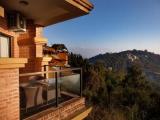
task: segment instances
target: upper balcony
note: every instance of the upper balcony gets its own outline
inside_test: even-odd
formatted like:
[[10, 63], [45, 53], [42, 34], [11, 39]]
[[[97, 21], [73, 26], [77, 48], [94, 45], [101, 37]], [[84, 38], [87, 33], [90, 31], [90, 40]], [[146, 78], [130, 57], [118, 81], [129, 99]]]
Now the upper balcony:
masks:
[[67, 20], [77, 17], [87, 14], [93, 9], [93, 5], [87, 0], [37, 0], [39, 1], [33, 0], [16, 0], [18, 1], [12, 0], [1, 0], [0, 3], [0, 5], [4, 7], [6, 11], [17, 11], [23, 14], [27, 19], [31, 19], [34, 20], [35, 24], [43, 26], [47, 26], [50, 25]]

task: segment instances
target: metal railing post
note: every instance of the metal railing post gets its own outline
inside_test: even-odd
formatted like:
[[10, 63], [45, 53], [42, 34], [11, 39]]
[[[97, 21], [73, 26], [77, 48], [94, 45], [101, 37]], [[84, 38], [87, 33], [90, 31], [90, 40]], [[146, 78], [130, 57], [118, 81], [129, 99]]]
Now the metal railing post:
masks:
[[[47, 69], [47, 66], [45, 64], [44, 66], [44, 70], [46, 73]], [[47, 76], [45, 72], [44, 76], [46, 79]]]
[[80, 97], [82, 97], [82, 67], [80, 70]]
[[[59, 74], [60, 78], [62, 74], [61, 75], [61, 71]], [[62, 70], [61, 66], [60, 69], [61, 70]]]
[[56, 71], [55, 74], [55, 80], [56, 92], [55, 90], [56, 94], [56, 107], [58, 107], [58, 76]]

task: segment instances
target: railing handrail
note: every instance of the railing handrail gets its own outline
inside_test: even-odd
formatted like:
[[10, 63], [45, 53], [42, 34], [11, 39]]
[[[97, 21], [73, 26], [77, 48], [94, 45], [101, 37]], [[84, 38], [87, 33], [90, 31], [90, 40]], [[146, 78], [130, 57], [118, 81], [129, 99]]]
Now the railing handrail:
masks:
[[82, 97], [82, 68], [70, 68], [70, 69], [56, 70], [45, 71], [39, 72], [35, 72], [27, 73], [19, 74], [19, 77], [23, 77], [35, 75], [46, 74], [50, 73], [54, 73], [55, 75], [54, 79], [55, 77], [55, 94], [56, 102], [55, 100], [56, 104], [56, 106], [57, 108], [59, 104], [58, 91], [58, 87], [60, 83], [58, 81], [60, 80], [58, 79], [59, 77], [58, 73], [68, 71], [80, 71], [80, 75], [79, 73], [80, 77], [80, 92], [79, 90], [80, 94], [79, 92], [78, 96]]
[[69, 69], [59, 70], [54, 70], [46, 71], [38, 72], [24, 73], [18, 75], [21, 77], [34, 75], [44, 74], [51, 73], [63, 72], [66, 72], [70, 70], [70, 71], [81, 70], [83, 69], [81, 68], [71, 68], [68, 70]]

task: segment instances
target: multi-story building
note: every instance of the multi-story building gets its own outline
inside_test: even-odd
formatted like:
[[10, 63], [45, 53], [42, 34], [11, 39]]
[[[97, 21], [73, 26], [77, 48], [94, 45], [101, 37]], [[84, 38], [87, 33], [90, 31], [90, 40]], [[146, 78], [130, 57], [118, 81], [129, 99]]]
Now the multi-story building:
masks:
[[[81, 79], [82, 74], [75, 74], [69, 70], [69, 76], [64, 76], [68, 73], [64, 70], [54, 71], [48, 71], [49, 64], [52, 58], [48, 56], [44, 56], [43, 51], [43, 46], [49, 41], [43, 35], [43, 28], [47, 26], [68, 20], [77, 17], [88, 14], [93, 8], [93, 5], [87, 0], [0, 0], [0, 120], [17, 120], [21, 119], [32, 120], [49, 120], [72, 119], [82, 119], [86, 117], [91, 109], [85, 106], [85, 98], [81, 96], [82, 92]], [[78, 92], [72, 93], [74, 92], [73, 88], [78, 88], [79, 94]], [[74, 84], [74, 79], [76, 79], [79, 87]], [[52, 77], [54, 78], [48, 78], [49, 74], [53, 74]]]

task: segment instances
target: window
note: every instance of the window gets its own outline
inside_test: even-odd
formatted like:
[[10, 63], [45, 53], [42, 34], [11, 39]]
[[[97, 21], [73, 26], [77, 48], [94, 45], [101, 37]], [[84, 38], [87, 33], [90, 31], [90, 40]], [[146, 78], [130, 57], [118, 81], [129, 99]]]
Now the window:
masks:
[[8, 37], [4, 35], [0, 34], [0, 57], [10, 57], [10, 37]]

